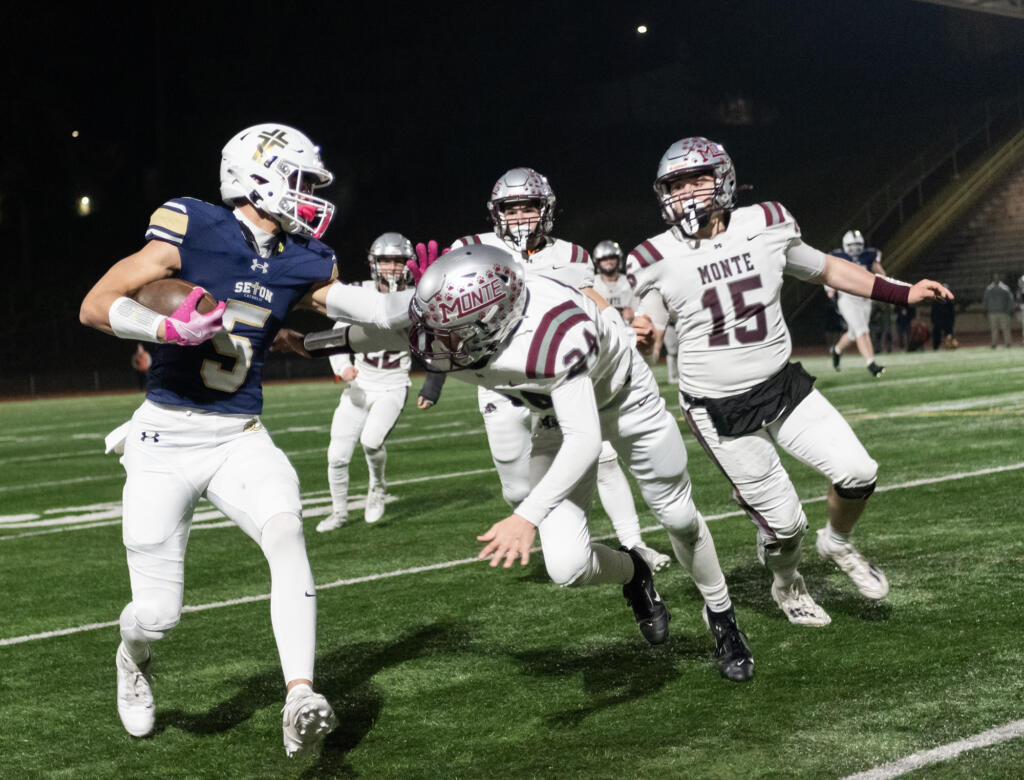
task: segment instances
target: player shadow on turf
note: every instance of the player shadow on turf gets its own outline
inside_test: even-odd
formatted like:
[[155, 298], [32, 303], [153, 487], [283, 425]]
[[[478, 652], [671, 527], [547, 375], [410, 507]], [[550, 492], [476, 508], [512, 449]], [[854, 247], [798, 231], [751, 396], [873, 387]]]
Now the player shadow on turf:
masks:
[[431, 655], [452, 655], [468, 649], [471, 643], [466, 626], [454, 623], [437, 623], [419, 627], [392, 641], [346, 644], [317, 659], [317, 687], [332, 704], [339, 723], [338, 727], [325, 739], [317, 762], [303, 773], [303, 777], [315, 778], [330, 777], [354, 777], [358, 774], [348, 762], [347, 754], [357, 747], [373, 726], [381, 712], [383, 697], [372, 680], [377, 674], [390, 667]]
[[[469, 646], [468, 634], [464, 626], [446, 623], [424, 626], [392, 641], [345, 644], [316, 659], [316, 688], [331, 702], [340, 724], [325, 740], [317, 763], [304, 774], [310, 777], [343, 777], [356, 775], [346, 759], [348, 752], [358, 745], [373, 726], [381, 711], [382, 697], [373, 681], [374, 676], [389, 667], [435, 653], [451, 654]], [[235, 693], [205, 712], [194, 713], [176, 709], [157, 712], [157, 734], [171, 727], [193, 734], [213, 734], [226, 732], [249, 720], [258, 711], [269, 708], [280, 708], [283, 698], [280, 669], [269, 669], [241, 680]], [[280, 715], [271, 720], [278, 725], [273, 739], [280, 741]]]
[[552, 677], [563, 681], [568, 677], [580, 676], [585, 699], [578, 708], [549, 713], [544, 720], [550, 727], [575, 728], [593, 714], [649, 696], [680, 677], [680, 662], [687, 667], [703, 664], [710, 661], [713, 644], [709, 639], [704, 642], [676, 631], [666, 645], [655, 648], [647, 647], [641, 637], [598, 647], [585, 644], [554, 649], [513, 653], [512, 657], [519, 661], [525, 674], [540, 677]]
[[[853, 618], [873, 622], [890, 620], [893, 606], [885, 600], [873, 600], [862, 597], [846, 576], [828, 562], [805, 558], [799, 568], [815, 601], [831, 615], [842, 614]], [[754, 562], [734, 567], [725, 573], [731, 598], [736, 606], [740, 621], [745, 610], [752, 610], [771, 618], [786, 619], [770, 595], [771, 575], [759, 562]]]

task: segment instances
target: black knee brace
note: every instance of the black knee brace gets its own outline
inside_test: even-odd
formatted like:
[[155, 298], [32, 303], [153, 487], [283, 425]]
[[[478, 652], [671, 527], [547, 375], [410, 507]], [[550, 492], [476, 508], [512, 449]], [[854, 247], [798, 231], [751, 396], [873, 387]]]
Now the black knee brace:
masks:
[[867, 499], [874, 491], [878, 481], [873, 481], [865, 486], [843, 487], [837, 485], [833, 485], [834, 490], [839, 497], [846, 499]]

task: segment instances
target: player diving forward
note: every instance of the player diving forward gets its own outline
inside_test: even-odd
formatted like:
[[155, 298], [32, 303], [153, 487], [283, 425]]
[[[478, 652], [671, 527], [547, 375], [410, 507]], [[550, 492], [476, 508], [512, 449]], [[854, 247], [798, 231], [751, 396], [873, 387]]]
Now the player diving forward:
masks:
[[[336, 375], [348, 384], [333, 415], [328, 453], [328, 479], [332, 501], [332, 513], [317, 525], [317, 532], [333, 531], [347, 523], [348, 508], [349, 465], [357, 440], [362, 444], [369, 472], [369, 481], [364, 518], [367, 523], [376, 523], [383, 517], [386, 504], [385, 470], [387, 457], [385, 443], [403, 410], [411, 383], [409, 375], [412, 362], [408, 350], [383, 350], [366, 354], [331, 356], [330, 361]], [[374, 240], [367, 255], [372, 279], [361, 285], [384, 293], [404, 291], [412, 282], [412, 271], [407, 265], [417, 259], [411, 241], [398, 232], [386, 232]], [[417, 400], [418, 409], [428, 409], [438, 401], [444, 379], [444, 374], [429, 372]]]
[[635, 275], [642, 305], [634, 326], [644, 337], [652, 315], [654, 329], [663, 329], [669, 313], [675, 313], [680, 355], [680, 404], [695, 435], [732, 484], [734, 497], [757, 527], [758, 556], [773, 574], [772, 596], [791, 622], [816, 626], [828, 625], [830, 617], [813, 601], [797, 568], [807, 521], [801, 503], [775, 449], [779, 447], [829, 477], [828, 526], [818, 532], [817, 550], [845, 570], [864, 596], [877, 600], [889, 592], [886, 577], [852, 546], [850, 534], [876, 484], [877, 467], [843, 417], [817, 390], [799, 363], [790, 363], [791, 341], [779, 300], [784, 273], [860, 296], [900, 304], [953, 297], [941, 284], [925, 279], [912, 286], [894, 282], [804, 244], [797, 223], [785, 208], [773, 202], [735, 209], [736, 176], [732, 161], [721, 145], [696, 136], [673, 143], [661, 159], [654, 185], [668, 229], [640, 245], [653, 262]]
[[[556, 197], [546, 177], [531, 169], [520, 167], [508, 171], [495, 182], [487, 207], [494, 228], [492, 233], [465, 236], [453, 243], [452, 248], [482, 244], [509, 251], [520, 261], [528, 275], [542, 274], [593, 296], [595, 277], [589, 254], [583, 247], [552, 236]], [[523, 403], [481, 386], [478, 391], [479, 409], [483, 417], [493, 461], [501, 481], [503, 496], [512, 508], [526, 496], [530, 485], [529, 464], [532, 432], [536, 427], [551, 424], [550, 416], [531, 410]], [[644, 544], [630, 487], [611, 445], [604, 443], [599, 461], [598, 478], [600, 499], [621, 544], [639, 552], [654, 572], [670, 565], [670, 558]]]
[[[316, 621], [316, 593], [303, 538], [298, 478], [284, 453], [276, 447], [261, 423], [263, 368], [266, 354], [287, 312], [314, 287], [328, 283], [336, 276], [334, 252], [319, 240], [332, 218], [334, 205], [312, 193], [333, 181], [315, 145], [302, 133], [283, 124], [264, 124], [248, 128], [231, 139], [223, 149], [220, 175], [221, 197], [231, 210], [190, 198], [169, 200], [152, 214], [143, 248], [112, 266], [83, 299], [81, 323], [125, 339], [157, 343], [146, 398], [112, 447], [124, 453], [123, 532], [133, 598], [120, 615], [121, 644], [116, 654], [118, 712], [125, 729], [135, 737], [150, 735], [155, 725], [150, 646], [178, 624], [182, 609], [185, 551], [195, 505], [204, 496], [260, 546], [271, 568], [270, 616], [288, 692], [283, 711], [283, 742], [289, 757], [318, 743], [337, 721], [327, 699], [312, 690]], [[171, 317], [161, 316], [128, 298], [148, 282], [175, 275], [200, 285]], [[223, 303], [206, 316], [195, 311], [204, 288]]]
[[612, 307], [603, 315], [590, 297], [542, 275], [528, 276], [506, 250], [473, 244], [450, 252], [425, 271], [406, 312], [389, 296], [370, 297], [339, 283], [313, 295], [331, 317], [395, 330], [395, 334], [370, 330], [369, 341], [360, 341], [362, 328], [353, 328], [347, 336], [351, 349], [382, 346], [407, 337], [411, 350], [435, 370], [452, 371], [455, 378], [511, 396], [538, 412], [553, 415], [558, 424], [535, 429], [530, 465], [531, 488], [510, 514], [477, 538], [485, 544], [479, 558], [492, 557], [491, 566], [511, 567], [517, 556], [526, 565], [534, 539], [539, 532], [548, 575], [562, 587], [620, 583], [643, 634], [652, 645], [667, 641], [670, 615], [655, 590], [650, 569], [636, 549], [615, 550], [591, 540], [587, 523], [602, 440], [609, 440], [623, 456], [660, 523], [667, 529], [675, 553], [693, 578], [706, 603], [703, 614], [716, 639], [716, 657], [721, 673], [732, 680], [745, 681], [753, 675], [753, 658], [738, 626], [708, 526], [693, 504], [682, 439], [645, 362], [632, 346], [632, 337]]

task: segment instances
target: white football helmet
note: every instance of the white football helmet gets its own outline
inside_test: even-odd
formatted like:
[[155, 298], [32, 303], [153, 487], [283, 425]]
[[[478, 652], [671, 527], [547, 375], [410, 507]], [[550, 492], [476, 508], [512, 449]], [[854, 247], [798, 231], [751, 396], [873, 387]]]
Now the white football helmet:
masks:
[[285, 232], [319, 238], [326, 232], [335, 210], [334, 204], [311, 193], [332, 183], [334, 176], [322, 164], [319, 148], [303, 133], [287, 125], [267, 123], [253, 126], [238, 133], [223, 148], [220, 172], [221, 196], [226, 205], [234, 205], [235, 199], [243, 199], [275, 218]]
[[[491, 197], [487, 205], [494, 227], [495, 234], [514, 250], [521, 253], [527, 250], [527, 243], [532, 236], [548, 237], [553, 227], [554, 213], [556, 197], [546, 177], [530, 168], [520, 167], [509, 170], [498, 179], [492, 190]], [[503, 212], [503, 207], [513, 202], [535, 202], [540, 213], [539, 219], [535, 225], [521, 224], [510, 226]]]
[[[659, 164], [656, 179], [653, 186], [661, 205], [663, 219], [669, 224], [680, 229], [686, 236], [693, 236], [708, 222], [714, 212], [720, 210], [729, 211], [735, 207], [736, 175], [733, 162], [722, 145], [702, 137], [689, 137], [673, 143], [663, 155]], [[710, 172], [714, 179], [713, 189], [673, 197], [669, 191], [669, 183], [676, 178], [701, 172]]]
[[865, 243], [862, 233], [858, 230], [849, 230], [843, 236], [842, 241], [843, 251], [851, 257], [857, 257], [864, 251]]
[[[591, 255], [593, 264], [596, 272], [610, 274], [616, 271], [624, 273], [624, 255], [620, 245], [616, 242], [611, 240], [603, 240], [597, 244]], [[613, 265], [608, 261], [615, 261]]]
[[[372, 279], [379, 285], [382, 280], [387, 284], [390, 292], [406, 289], [413, 281], [412, 273], [405, 263], [415, 258], [415, 253], [411, 241], [402, 234], [395, 232], [386, 232], [376, 238], [369, 249], [368, 258]], [[401, 263], [401, 271], [394, 273], [385, 273], [378, 264], [382, 261], [393, 261]]]
[[509, 252], [486, 245], [470, 245], [452, 250], [432, 264], [421, 277], [409, 309], [411, 324], [409, 336], [411, 352], [432, 370], [446, 372], [467, 368], [485, 362], [502, 344], [522, 318], [527, 299], [524, 269]]

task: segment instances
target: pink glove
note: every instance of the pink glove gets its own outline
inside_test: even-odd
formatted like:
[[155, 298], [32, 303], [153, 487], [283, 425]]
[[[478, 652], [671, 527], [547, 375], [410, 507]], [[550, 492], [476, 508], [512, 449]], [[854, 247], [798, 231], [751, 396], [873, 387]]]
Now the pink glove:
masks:
[[220, 301], [213, 310], [206, 314], [200, 314], [196, 309], [197, 304], [206, 292], [203, 288], [197, 286], [189, 294], [173, 314], [165, 320], [165, 338], [167, 342], [185, 346], [197, 345], [207, 340], [223, 329], [222, 318], [226, 303]]
[[[407, 261], [406, 266], [410, 271], [413, 277], [414, 283], [418, 283], [423, 274], [431, 264], [432, 264], [439, 258], [438, 247], [436, 240], [430, 240], [425, 246], [422, 242], [416, 244], [416, 248], [417, 259]], [[445, 249], [440, 254], [444, 254], [449, 250]]]

